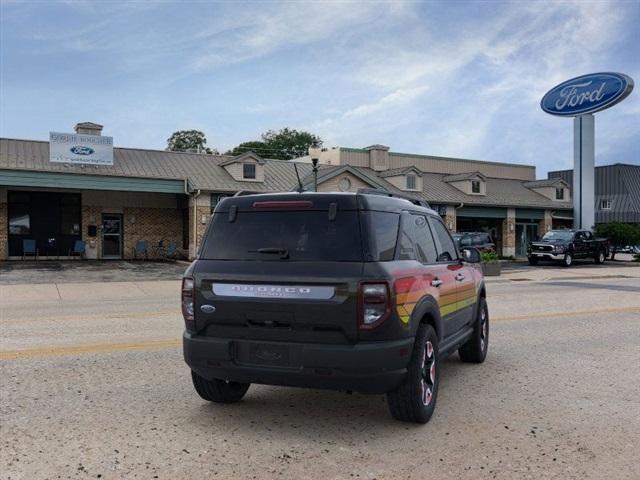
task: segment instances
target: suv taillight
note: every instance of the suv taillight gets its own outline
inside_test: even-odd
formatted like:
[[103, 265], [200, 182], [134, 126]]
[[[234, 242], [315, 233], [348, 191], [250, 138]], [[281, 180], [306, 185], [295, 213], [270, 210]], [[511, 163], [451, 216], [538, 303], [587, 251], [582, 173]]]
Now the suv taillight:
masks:
[[190, 330], [194, 328], [194, 280], [191, 278], [183, 278], [182, 283], [181, 298], [182, 312], [186, 327]]
[[360, 329], [365, 330], [373, 329], [382, 323], [390, 315], [390, 295], [389, 288], [387, 283], [362, 283], [359, 287], [358, 304], [359, 308], [358, 319]]

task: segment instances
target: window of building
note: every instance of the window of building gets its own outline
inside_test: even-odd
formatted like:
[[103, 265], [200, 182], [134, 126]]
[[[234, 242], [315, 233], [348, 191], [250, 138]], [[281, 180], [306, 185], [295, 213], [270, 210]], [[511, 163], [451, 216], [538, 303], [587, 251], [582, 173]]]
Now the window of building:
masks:
[[213, 214], [215, 209], [215, 208], [220, 201], [225, 198], [232, 196], [229, 194], [224, 194], [226, 193], [218, 194], [212, 193], [210, 196], [210, 213]]
[[18, 192], [9, 192], [9, 234], [16, 235], [29, 235], [31, 226], [30, 209], [30, 198], [29, 194]]
[[60, 233], [64, 235], [80, 235], [80, 223], [81, 215], [80, 196], [73, 194], [61, 194], [60, 199]]
[[416, 176], [413, 174], [410, 174], [406, 175], [406, 188], [409, 190], [415, 190], [416, 188]]
[[345, 192], [350, 190], [352, 185], [350, 180], [348, 177], [345, 177], [341, 178], [338, 184], [338, 187], [340, 191]]
[[474, 180], [471, 182], [472, 186], [472, 193], [478, 194], [481, 193], [481, 182], [478, 180]]
[[243, 178], [246, 179], [255, 179], [256, 177], [256, 165], [253, 163], [243, 163]]
[[438, 262], [450, 262], [458, 259], [458, 257], [456, 248], [451, 236], [442, 221], [434, 217], [429, 217], [429, 223], [433, 232], [438, 254], [437, 259]]
[[561, 188], [556, 188], [556, 200], [563, 200], [564, 198], [564, 188], [560, 187]]
[[601, 210], [611, 210], [612, 206], [612, 204], [611, 199], [602, 199], [601, 202], [600, 206]]

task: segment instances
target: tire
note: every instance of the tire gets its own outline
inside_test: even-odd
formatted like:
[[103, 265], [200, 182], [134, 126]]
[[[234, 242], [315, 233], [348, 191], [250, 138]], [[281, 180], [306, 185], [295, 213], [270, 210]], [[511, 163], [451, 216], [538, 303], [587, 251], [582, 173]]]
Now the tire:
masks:
[[596, 253], [594, 260], [596, 264], [604, 264], [606, 259], [606, 255], [604, 251], [603, 252], [602, 250]]
[[472, 363], [481, 363], [485, 361], [488, 352], [489, 330], [489, 317], [487, 304], [485, 298], [481, 297], [478, 305], [478, 309], [473, 333], [471, 337], [458, 351], [460, 358], [463, 362]]
[[388, 406], [393, 417], [400, 421], [426, 424], [430, 419], [435, 409], [439, 382], [439, 360], [438, 339], [435, 331], [431, 325], [421, 324], [416, 335], [415, 342], [408, 368], [407, 376], [401, 385], [394, 390], [387, 393]]
[[563, 260], [562, 259], [562, 264], [563, 266], [568, 268], [569, 267], [573, 264], [573, 258], [571, 253], [566, 253]]
[[208, 380], [200, 376], [192, 370], [191, 374], [194, 387], [199, 396], [205, 400], [218, 403], [224, 403], [228, 404], [240, 401], [246, 393], [250, 385], [249, 383], [228, 382], [224, 380], [216, 379]]
[[530, 265], [534, 266], [538, 264], [539, 260], [538, 258], [532, 257], [528, 257], [528, 261]]

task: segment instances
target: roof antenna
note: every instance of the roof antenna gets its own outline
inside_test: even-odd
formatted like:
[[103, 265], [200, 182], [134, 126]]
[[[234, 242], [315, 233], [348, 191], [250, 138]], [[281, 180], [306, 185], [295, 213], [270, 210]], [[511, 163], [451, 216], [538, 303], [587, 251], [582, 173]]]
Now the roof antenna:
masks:
[[296, 175], [298, 182], [298, 186], [299, 184], [297, 191], [298, 193], [302, 193], [304, 192], [304, 188], [301, 181], [298, 170], [296, 162], [293, 162]]

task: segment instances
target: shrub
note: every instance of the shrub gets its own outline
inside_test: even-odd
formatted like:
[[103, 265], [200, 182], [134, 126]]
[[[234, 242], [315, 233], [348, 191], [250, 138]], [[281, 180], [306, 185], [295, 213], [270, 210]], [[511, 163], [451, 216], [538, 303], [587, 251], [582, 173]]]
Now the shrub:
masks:
[[484, 263], [491, 263], [496, 262], [498, 261], [498, 257], [497, 253], [493, 252], [481, 252], [481, 262]]
[[620, 222], [610, 222], [608, 223], [596, 225], [594, 229], [596, 236], [600, 237], [604, 237], [609, 240], [611, 247], [611, 258], [613, 261], [618, 248], [627, 245], [636, 245], [640, 240], [640, 226], [632, 224], [628, 224]]

